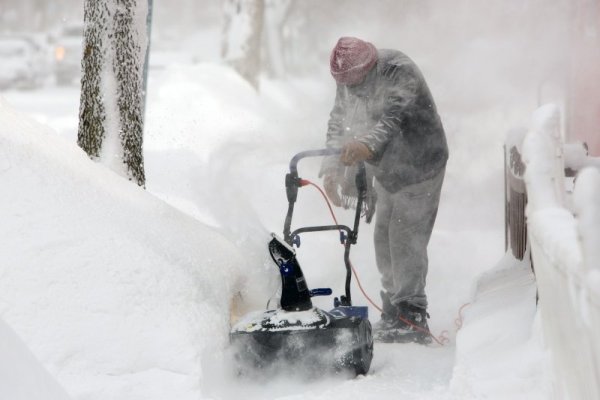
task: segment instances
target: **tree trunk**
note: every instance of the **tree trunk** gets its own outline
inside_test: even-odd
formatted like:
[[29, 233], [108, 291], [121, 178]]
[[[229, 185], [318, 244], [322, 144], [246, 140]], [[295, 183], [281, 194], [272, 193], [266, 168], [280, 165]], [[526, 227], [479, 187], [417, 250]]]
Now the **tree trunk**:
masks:
[[120, 121], [119, 134], [122, 150], [122, 158], [127, 167], [129, 178], [134, 180], [142, 187], [145, 183], [145, 177], [142, 148], [143, 140], [142, 95], [143, 70], [146, 48], [146, 13], [142, 15], [143, 29], [138, 30], [136, 26], [136, 18], [138, 13], [137, 0], [117, 0], [117, 7], [114, 16], [114, 32], [113, 39], [115, 54], [113, 61], [113, 68], [116, 75], [117, 89], [117, 103]]
[[285, 36], [284, 27], [285, 22], [289, 15], [292, 5], [293, 0], [265, 0], [264, 25], [264, 47], [263, 51], [264, 57], [264, 68], [269, 76], [273, 78], [280, 78], [284, 76], [286, 70], [284, 53], [283, 38]]
[[83, 70], [78, 143], [90, 157], [102, 163], [141, 186], [145, 186], [145, 177], [142, 148], [143, 140], [142, 92], [143, 66], [145, 57], [147, 38], [146, 17], [147, 13], [146, 0], [112, 0], [105, 2], [86, 0], [84, 8], [84, 18], [85, 22]]
[[258, 90], [258, 78], [260, 71], [260, 66], [261, 40], [264, 16], [264, 0], [224, 0], [224, 15], [225, 19], [224, 30], [224, 34], [222, 46], [222, 57], [228, 63], [243, 77]]
[[86, 0], [84, 6], [84, 20], [85, 24], [84, 35], [84, 48], [82, 64], [82, 72], [79, 121], [78, 136], [78, 145], [93, 159], [98, 159], [105, 135], [105, 128], [106, 112], [102, 96], [102, 85], [101, 78], [107, 56], [108, 40], [108, 10], [105, 3], [92, 0]]

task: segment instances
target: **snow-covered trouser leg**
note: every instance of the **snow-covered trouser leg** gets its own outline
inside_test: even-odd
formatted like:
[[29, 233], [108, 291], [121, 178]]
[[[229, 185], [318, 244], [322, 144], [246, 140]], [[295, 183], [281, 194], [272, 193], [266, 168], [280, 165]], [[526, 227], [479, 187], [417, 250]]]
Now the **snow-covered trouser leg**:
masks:
[[436, 218], [445, 169], [432, 178], [432, 179], [405, 187], [393, 194], [388, 192], [378, 184], [376, 186], [378, 198], [374, 239], [377, 266], [382, 276], [382, 286], [391, 296], [391, 302], [395, 305], [404, 302], [422, 308], [427, 308], [427, 298], [425, 293], [426, 277], [428, 269], [427, 247]]

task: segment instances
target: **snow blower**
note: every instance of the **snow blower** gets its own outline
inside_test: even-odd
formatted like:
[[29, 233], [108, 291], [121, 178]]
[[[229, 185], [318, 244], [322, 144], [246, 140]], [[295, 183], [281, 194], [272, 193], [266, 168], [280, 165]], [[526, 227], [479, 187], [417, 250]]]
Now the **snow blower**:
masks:
[[[350, 287], [352, 272], [349, 256], [351, 246], [356, 243], [361, 212], [367, 189], [364, 163], [359, 163], [356, 181], [358, 196], [353, 228], [341, 224], [304, 227], [291, 231], [292, 216], [299, 188], [308, 182], [298, 177], [297, 165], [301, 158], [339, 154], [339, 149], [321, 149], [301, 152], [294, 156], [290, 163], [290, 171], [286, 176], [285, 183], [288, 202], [288, 210], [284, 224], [283, 239], [274, 234], [268, 246], [271, 257], [279, 269], [282, 285], [280, 303], [277, 309], [254, 312], [242, 317], [230, 331], [230, 340], [242, 373], [247, 366], [253, 371], [297, 365], [305, 371], [311, 371], [318, 374], [325, 370], [337, 372], [348, 371], [352, 374], [367, 374], [373, 355], [372, 327], [368, 319], [368, 306], [352, 306]], [[311, 297], [331, 295], [331, 288], [318, 288], [310, 290], [296, 256], [294, 246], [299, 247], [301, 233], [339, 230], [341, 242], [344, 246], [344, 258], [346, 269], [345, 294], [334, 298], [333, 309], [326, 311], [313, 306]]]

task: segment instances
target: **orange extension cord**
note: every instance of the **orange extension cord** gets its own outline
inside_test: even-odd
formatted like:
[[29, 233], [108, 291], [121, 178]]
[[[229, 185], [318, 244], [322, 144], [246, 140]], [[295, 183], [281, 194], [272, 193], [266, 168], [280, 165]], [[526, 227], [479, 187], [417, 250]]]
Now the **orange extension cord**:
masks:
[[[423, 332], [427, 334], [437, 343], [441, 346], [443, 346], [449, 343], [448, 332], [447, 330], [442, 331], [437, 337], [430, 331], [414, 324], [402, 316], [399, 316], [399, 320], [415, 329], [415, 330]], [[322, 189], [314, 183], [305, 179], [300, 179], [299, 184], [302, 188], [302, 186], [310, 185], [316, 188], [321, 194], [325, 200], [331, 215], [336, 225], [339, 225], [335, 214], [328, 198]], [[352, 263], [350, 261], [350, 266], [358, 286], [363, 295], [372, 306], [380, 312], [383, 312], [382, 308], [378, 305], [368, 296], [361, 283], [358, 275]], [[463, 321], [462, 312], [464, 308], [471, 304], [467, 303], [460, 307], [456, 321], [455, 319], [456, 331], [462, 327]]]

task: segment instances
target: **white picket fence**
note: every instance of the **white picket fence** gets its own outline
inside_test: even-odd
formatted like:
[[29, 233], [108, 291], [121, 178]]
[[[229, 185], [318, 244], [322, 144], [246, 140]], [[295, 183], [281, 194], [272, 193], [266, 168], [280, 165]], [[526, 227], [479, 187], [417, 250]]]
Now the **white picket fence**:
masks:
[[[526, 167], [524, 176], [528, 200], [526, 209], [528, 237], [538, 287], [540, 312], [545, 343], [550, 351], [552, 363], [552, 380], [556, 399], [591, 400], [600, 399], [600, 173], [597, 159], [586, 157], [576, 147], [563, 145], [559, 109], [552, 105], [540, 107], [534, 114], [531, 127], [523, 142], [523, 157]], [[564, 177], [565, 165], [579, 171], [575, 179]]]

